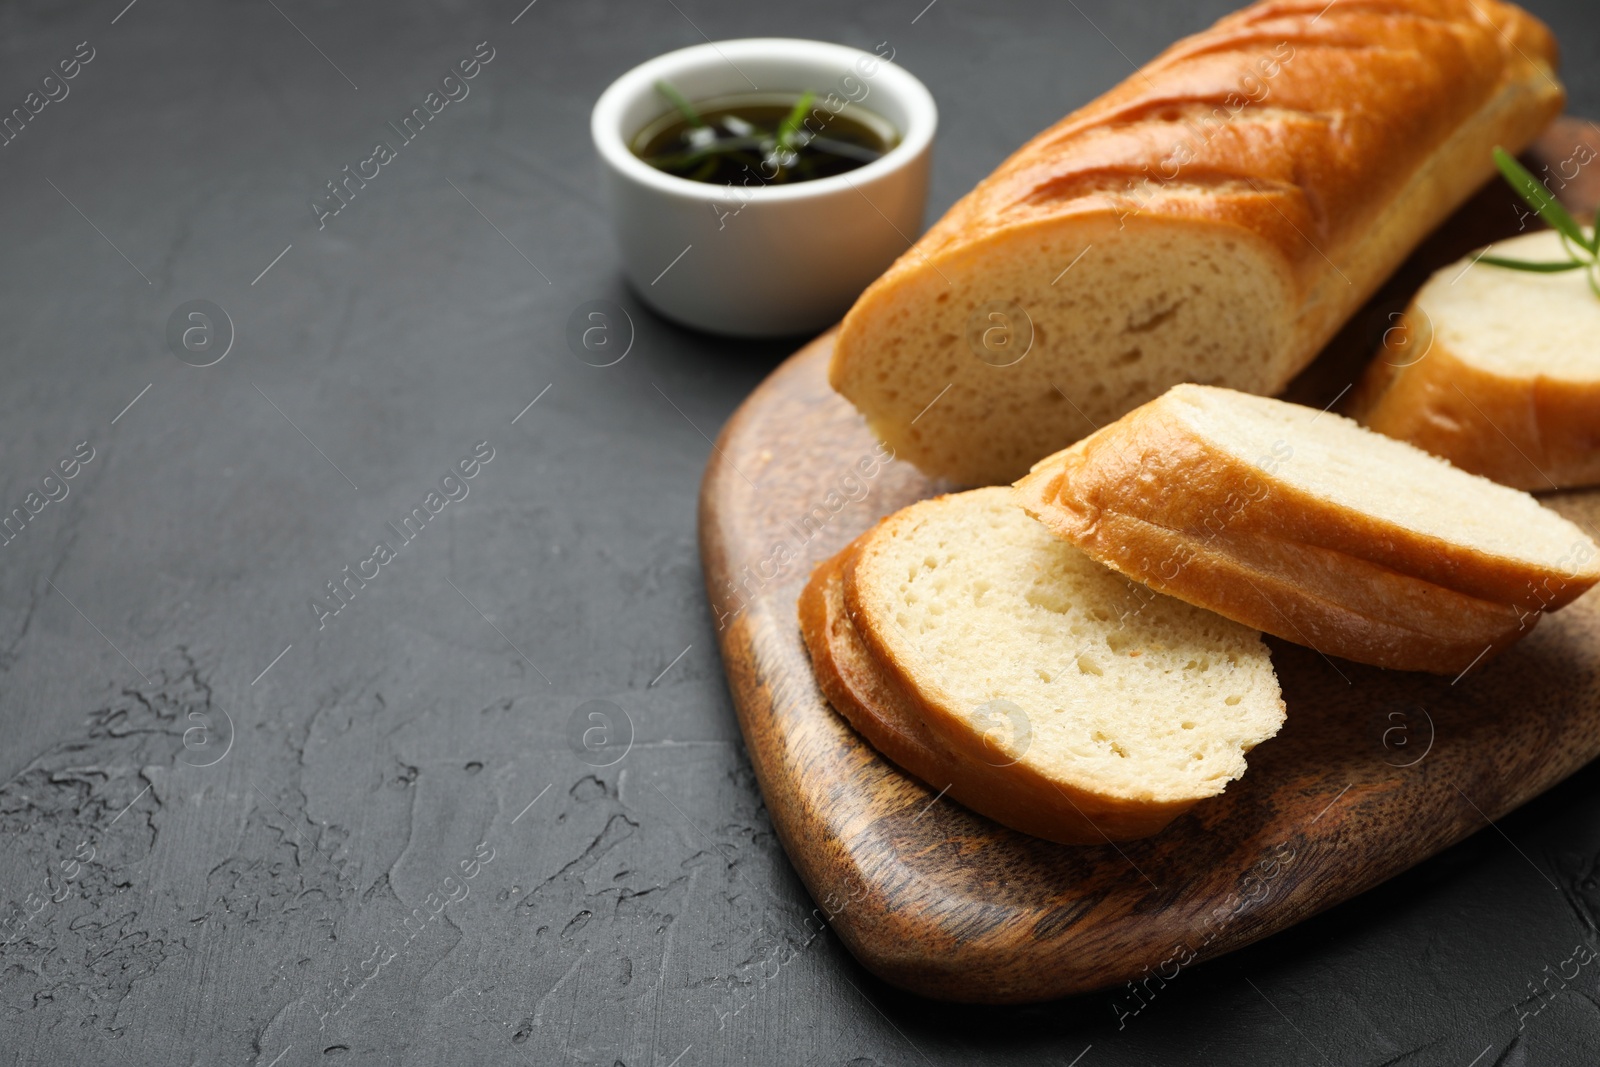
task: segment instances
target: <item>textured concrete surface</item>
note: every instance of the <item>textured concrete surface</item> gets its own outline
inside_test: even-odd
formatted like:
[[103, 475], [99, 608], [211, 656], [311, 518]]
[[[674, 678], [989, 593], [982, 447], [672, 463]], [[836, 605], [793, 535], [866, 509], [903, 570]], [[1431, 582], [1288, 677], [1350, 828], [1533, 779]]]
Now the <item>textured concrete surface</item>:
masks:
[[[739, 3], [723, 0], [362, 3], [31, 0], [0, 7], [0, 113], [22, 106], [28, 121], [0, 151], [0, 509], [26, 509], [0, 553], [0, 1062], [18, 1064], [588, 1063], [652, 1067], [728, 1064], [1562, 1064], [1600, 1055], [1600, 770], [1590, 769], [1506, 821], [1365, 897], [1171, 985], [1119, 1031], [1110, 993], [1027, 1010], [963, 1010], [902, 997], [860, 970], [830, 934], [802, 934], [810, 904], [772, 836], [728, 706], [697, 562], [693, 506], [710, 434], [795, 341], [749, 344], [700, 338], [651, 316], [621, 284], [592, 174], [587, 109], [609, 79], [650, 54], [711, 38], [779, 33], [892, 46], [937, 95], [943, 116], [931, 210], [939, 211], [1026, 137], [1227, 7], [1221, 3]], [[352, 168], [462, 60], [484, 57], [465, 97], [449, 103], [335, 215], [325, 184]], [[1574, 111], [1600, 115], [1599, 26], [1592, 3], [1534, 2], [1564, 38]], [[567, 321], [583, 303], [603, 298], [629, 309], [637, 336], [626, 360], [597, 369], [568, 351]], [[168, 322], [208, 300], [212, 346], [175, 357]], [[393, 531], [419, 506], [429, 522], [407, 540]]]

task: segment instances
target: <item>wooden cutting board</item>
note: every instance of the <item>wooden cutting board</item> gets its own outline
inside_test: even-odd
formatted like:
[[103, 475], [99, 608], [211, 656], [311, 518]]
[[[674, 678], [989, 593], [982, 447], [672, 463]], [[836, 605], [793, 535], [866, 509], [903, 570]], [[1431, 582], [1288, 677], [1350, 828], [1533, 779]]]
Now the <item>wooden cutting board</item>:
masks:
[[[748, 749], [777, 835], [831, 927], [865, 966], [894, 985], [941, 1000], [1000, 1003], [1037, 1001], [1124, 983], [1116, 1010], [1130, 1014], [1197, 962], [1237, 949], [1373, 887], [1474, 832], [1554, 785], [1600, 753], [1600, 590], [1541, 622], [1530, 637], [1474, 675], [1458, 680], [1363, 667], [1269, 638], [1289, 713], [1283, 732], [1251, 753], [1246, 776], [1147, 840], [1094, 847], [1063, 847], [1008, 830], [943, 797], [880, 757], [825, 701], [815, 684], [796, 621], [796, 596], [811, 570], [883, 515], [947, 488], [900, 462], [882, 463], [861, 417], [825, 383], [832, 336], [827, 333], [788, 359], [751, 395], [724, 428], [705, 475], [700, 504], [701, 552], [725, 667]], [[1497, 237], [1517, 232], [1520, 204], [1497, 180], [1431, 239], [1289, 390], [1290, 398], [1322, 407], [1354, 380], [1406, 299], [1434, 269]], [[1600, 203], [1599, 151], [1600, 129], [1569, 118], [1556, 124], [1531, 154], [1535, 171], [1547, 164], [1569, 205], [1587, 213]], [[1546, 495], [1546, 502], [1590, 530], [1600, 528], [1599, 490]]]

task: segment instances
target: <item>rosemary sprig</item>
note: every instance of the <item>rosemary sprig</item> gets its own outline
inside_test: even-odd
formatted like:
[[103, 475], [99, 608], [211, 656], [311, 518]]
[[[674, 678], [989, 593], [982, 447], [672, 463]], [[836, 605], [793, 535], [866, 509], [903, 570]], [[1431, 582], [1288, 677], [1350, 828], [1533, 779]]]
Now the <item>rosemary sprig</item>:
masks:
[[883, 156], [883, 152], [820, 135], [815, 135], [807, 142], [809, 146], [829, 152], [835, 155], [853, 159], [863, 164], [874, 162]]
[[779, 148], [786, 152], [794, 151], [793, 141], [798, 134], [802, 122], [811, 109], [815, 99], [815, 92], [806, 89], [790, 112], [780, 124], [777, 131], [777, 143]]
[[751, 136], [738, 138], [727, 138], [709, 143], [701, 147], [691, 148], [679, 153], [661, 154], [650, 158], [650, 163], [662, 169], [681, 167], [701, 161], [703, 157], [743, 152], [749, 149], [760, 147], [763, 141], [760, 137]]
[[1583, 269], [1591, 291], [1600, 299], [1600, 222], [1587, 233], [1537, 178], [1501, 147], [1496, 146], [1493, 151], [1494, 160], [1503, 177], [1536, 214], [1557, 232], [1570, 259], [1563, 261], [1527, 261], [1487, 255], [1480, 256], [1478, 261], [1496, 267], [1541, 273], [1554, 273]]
[[691, 127], [701, 128], [707, 125], [689, 100], [673, 86], [663, 80], [659, 80], [655, 82], [655, 89], [664, 97], [680, 112]]
[[1581, 269], [1590, 264], [1580, 260], [1558, 261], [1525, 261], [1485, 255], [1478, 257], [1477, 261], [1494, 266], [1540, 273], [1555, 273]]

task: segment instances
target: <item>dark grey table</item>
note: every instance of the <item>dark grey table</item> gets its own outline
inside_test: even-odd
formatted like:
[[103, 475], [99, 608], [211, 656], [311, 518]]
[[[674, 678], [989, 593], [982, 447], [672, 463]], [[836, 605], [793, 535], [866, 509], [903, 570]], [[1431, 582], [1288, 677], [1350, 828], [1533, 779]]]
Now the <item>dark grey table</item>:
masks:
[[[1120, 1031], [1107, 994], [1023, 1010], [972, 1010], [915, 1001], [863, 973], [831, 934], [802, 941], [798, 919], [812, 907], [772, 834], [730, 711], [697, 562], [694, 502], [710, 434], [796, 341], [750, 344], [699, 337], [647, 314], [620, 283], [588, 147], [587, 110], [610, 78], [654, 53], [712, 38], [776, 34], [891, 45], [936, 94], [943, 114], [930, 210], [940, 211], [1024, 139], [1228, 8], [1226, 3], [738, 3], [722, 0], [365, 3], [27, 0], [0, 8], [0, 115], [21, 107], [0, 150], [1, 510], [13, 516], [0, 557], [0, 1063], [43, 1064], [577, 1063], [658, 1067], [722, 1064], [1578, 1064], [1600, 1059], [1600, 965], [1570, 970], [1575, 946], [1600, 946], [1600, 770], [1590, 769], [1521, 812], [1366, 897], [1174, 982]], [[334, 216], [327, 190], [464, 58], [490, 55], [476, 79]], [[1574, 110], [1600, 115], [1600, 18], [1587, 0], [1538, 0], [1565, 43]], [[573, 309], [599, 298], [629, 307], [638, 333], [628, 358], [606, 369], [580, 363], [564, 341]]]

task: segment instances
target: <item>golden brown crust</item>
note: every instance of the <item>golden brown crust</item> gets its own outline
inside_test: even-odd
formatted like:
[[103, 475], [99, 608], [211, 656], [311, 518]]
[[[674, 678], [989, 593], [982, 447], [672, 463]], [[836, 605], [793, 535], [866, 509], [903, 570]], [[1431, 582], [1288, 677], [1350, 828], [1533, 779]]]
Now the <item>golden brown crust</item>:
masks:
[[982, 758], [984, 742], [965, 724], [952, 721], [913, 695], [904, 676], [886, 667], [854, 624], [846, 590], [849, 568], [868, 533], [815, 570], [800, 596], [799, 611], [802, 635], [811, 656], [819, 687], [832, 705], [882, 754], [936, 790], [1013, 829], [1063, 844], [1098, 844], [1150, 836], [1195, 803], [1136, 802], [1102, 796], [1046, 779], [1030, 768], [997, 755], [993, 765]]
[[1568, 573], [1547, 570], [1414, 533], [1297, 488], [1195, 436], [1157, 400], [1035, 466], [1016, 486], [1020, 503], [1055, 533], [1109, 566], [1159, 591], [1323, 653], [1384, 667], [1454, 674], [1484, 662], [1532, 628], [1542, 611], [1557, 610], [1596, 583], [1593, 559], [1579, 560]]
[[[1538, 491], [1600, 484], [1600, 382], [1499, 375], [1461, 360], [1431, 331], [1413, 303], [1373, 360], [1351, 405], [1352, 414], [1371, 429], [1407, 441], [1463, 469], [1523, 490]], [[1417, 360], [1408, 350], [1426, 349], [1423, 357]]]
[[[1490, 151], [1497, 144], [1518, 152], [1561, 111], [1566, 97], [1554, 74], [1558, 50], [1548, 29], [1524, 10], [1497, 0], [1264, 0], [1169, 48], [1118, 86], [1029, 141], [959, 202], [864, 292], [844, 320], [829, 375], [833, 385], [860, 406], [870, 423], [920, 463], [901, 412], [873, 382], [893, 358], [884, 352], [883, 333], [922, 319], [917, 310], [940, 296], [963, 269], [963, 257], [1000, 240], [1021, 257], [1068, 225], [1077, 236], [1056, 243], [1079, 248], [1108, 223], [1208, 227], [1217, 241], [1267, 249], [1287, 285], [1259, 309], [1262, 320], [1280, 324], [1284, 335], [1256, 380], [1226, 383], [1269, 395], [1282, 389], [1418, 243], [1493, 173]], [[994, 412], [1001, 412], [1007, 381], [996, 378]], [[1039, 263], [1047, 279], [1061, 263]]]
[[[841, 563], [852, 547], [818, 566], [799, 597], [799, 613], [802, 635], [812, 659], [818, 685], [829, 702], [885, 756], [930, 784], [941, 777], [942, 769], [953, 761], [937, 740], [886, 681], [861, 644], [842, 602]], [[949, 782], [946, 776], [933, 788], [942, 788]]]
[[[1147, 521], [1105, 511], [1090, 536], [1095, 548], [1078, 538], [1085, 533], [1076, 523], [1060, 521], [1061, 513], [1028, 496], [1026, 480], [1019, 484], [1026, 506], [1054, 532], [1080, 546], [1113, 569], [1164, 593], [1324, 654], [1390, 668], [1456, 674], [1475, 662], [1484, 663], [1520, 636], [1518, 616], [1514, 609], [1471, 598], [1325, 549], [1220, 536], [1192, 536]], [[1325, 594], [1305, 583], [1308, 576], [1342, 572], [1353, 577], [1338, 594]], [[1398, 610], [1401, 598], [1410, 601], [1411, 612]], [[1530, 614], [1524, 625], [1531, 627], [1538, 617]]]
[[[1122, 83], [1029, 141], [957, 204], [886, 273], [915, 269], [949, 248], [975, 242], [991, 232], [1039, 218], [1105, 212], [1193, 218], [1226, 223], [1270, 240], [1301, 273], [1322, 274], [1334, 249], [1374, 239], [1363, 230], [1456, 129], [1510, 88], [1527, 98], [1509, 104], [1516, 147], [1524, 147], [1562, 109], [1565, 94], [1553, 77], [1558, 58], [1554, 37], [1542, 23], [1518, 7], [1495, 0], [1342, 0], [1265, 0], [1226, 17], [1207, 30], [1176, 43]], [[1489, 172], [1488, 144], [1484, 146], [1478, 181]], [[1240, 114], [1269, 121], [1233, 122]], [[1441, 219], [1456, 205], [1437, 207]]]

